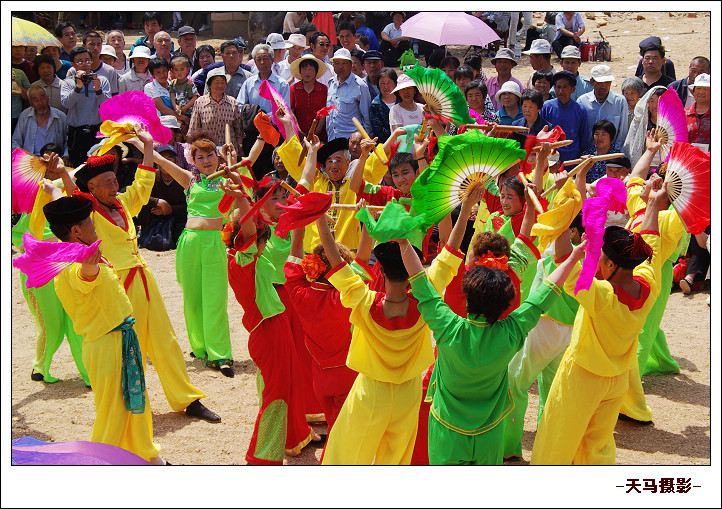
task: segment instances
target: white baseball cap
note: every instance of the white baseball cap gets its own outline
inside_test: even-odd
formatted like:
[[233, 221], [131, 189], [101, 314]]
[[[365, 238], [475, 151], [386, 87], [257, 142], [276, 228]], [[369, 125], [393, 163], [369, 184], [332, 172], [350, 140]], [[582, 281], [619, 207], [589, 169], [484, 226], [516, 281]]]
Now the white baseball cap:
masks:
[[590, 78], [597, 82], [610, 82], [614, 81], [614, 77], [612, 73], [611, 68], [607, 65], [600, 64], [602, 65], [597, 65], [592, 68], [590, 74]]
[[573, 45], [568, 45], [563, 48], [560, 59], [577, 59], [581, 60], [581, 56], [579, 48]]
[[688, 87], [689, 89], [693, 89], [698, 86], [705, 87], [710, 87], [710, 75], [706, 73], [700, 73], [695, 79], [694, 84], [689, 84]]
[[331, 60], [342, 59], [349, 60], [347, 61], [352, 61], [351, 55], [349, 50], [345, 48], [340, 48], [335, 52], [333, 57]]
[[288, 43], [284, 40], [282, 35], [277, 33], [270, 33], [266, 38], [266, 43], [271, 46], [272, 49], [276, 50], [283, 49], [287, 49], [289, 48], [294, 44]]

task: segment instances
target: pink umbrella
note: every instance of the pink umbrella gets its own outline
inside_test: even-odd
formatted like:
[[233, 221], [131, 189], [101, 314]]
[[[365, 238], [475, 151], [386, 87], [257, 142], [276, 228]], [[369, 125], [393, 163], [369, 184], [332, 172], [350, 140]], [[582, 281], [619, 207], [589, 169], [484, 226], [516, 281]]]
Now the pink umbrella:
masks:
[[500, 39], [496, 32], [480, 19], [463, 12], [420, 12], [407, 20], [401, 25], [402, 35], [434, 43], [438, 45], [464, 45], [485, 46], [489, 43]]

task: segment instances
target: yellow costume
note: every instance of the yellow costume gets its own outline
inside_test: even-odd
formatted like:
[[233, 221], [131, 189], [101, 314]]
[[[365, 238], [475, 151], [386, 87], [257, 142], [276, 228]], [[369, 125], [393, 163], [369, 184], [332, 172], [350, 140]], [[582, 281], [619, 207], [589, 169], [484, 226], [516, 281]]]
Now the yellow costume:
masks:
[[[324, 173], [317, 171], [313, 183], [300, 182], [305, 162], [305, 158], [299, 166], [298, 160], [303, 148], [295, 136], [285, 141], [278, 149], [278, 154], [290, 176], [311, 191], [324, 193], [333, 192], [333, 203], [350, 204], [355, 204], [357, 200], [356, 193], [349, 188], [350, 178], [343, 178], [340, 186], [337, 190], [333, 183]], [[332, 209], [327, 213], [336, 221], [332, 229], [335, 239], [350, 249], [357, 250], [360, 237], [360, 224], [355, 215], [355, 210], [336, 210]], [[388, 169], [372, 152], [367, 160], [364, 169], [364, 180], [371, 182], [379, 182]], [[306, 227], [306, 234], [304, 238], [304, 250], [309, 253], [321, 242], [314, 222]]]
[[152, 419], [147, 392], [145, 396], [145, 411], [139, 415], [126, 410], [121, 387], [122, 353], [122, 333], [118, 331], [110, 332], [132, 314], [131, 304], [116, 273], [107, 264], [100, 262], [98, 275], [91, 281], [84, 279], [80, 272], [81, 264], [75, 263], [55, 278], [55, 290], [64, 308], [72, 320], [76, 333], [83, 336], [83, 361], [93, 388], [96, 416], [90, 440], [117, 446], [127, 450], [148, 461], [159, 455], [160, 447], [152, 442]]
[[607, 281], [593, 279], [590, 289], [580, 291], [574, 296], [574, 288], [582, 265], [578, 262], [565, 282], [564, 290], [579, 302], [580, 306], [575, 319], [571, 342], [565, 353], [553, 382], [539, 426], [532, 453], [531, 464], [614, 464], [616, 451], [613, 432], [623, 397], [628, 388], [629, 370], [638, 363], [636, 358], [638, 335], [659, 292], [659, 277], [661, 269], [660, 240], [658, 233], [644, 232], [643, 237], [654, 253], [651, 262], [645, 261], [633, 269], [634, 277], [643, 280], [640, 299], [634, 299], [618, 287], [614, 287]]
[[155, 280], [138, 250], [137, 235], [132, 219], [148, 201], [155, 180], [154, 169], [139, 165], [132, 185], [127, 187], [124, 193], [117, 195], [116, 205], [122, 206], [118, 209], [126, 224], [116, 225], [109, 215], [99, 208], [92, 194], [84, 194], [96, 203], [90, 217], [94, 222], [97, 235], [102, 240], [101, 247], [103, 254], [114, 268], [123, 283], [132, 307], [132, 314], [136, 320], [135, 327], [143, 358], [148, 355], [157, 373], [169, 404], [174, 411], [181, 411], [195, 400], [205, 397], [204, 393], [190, 384], [183, 355]]

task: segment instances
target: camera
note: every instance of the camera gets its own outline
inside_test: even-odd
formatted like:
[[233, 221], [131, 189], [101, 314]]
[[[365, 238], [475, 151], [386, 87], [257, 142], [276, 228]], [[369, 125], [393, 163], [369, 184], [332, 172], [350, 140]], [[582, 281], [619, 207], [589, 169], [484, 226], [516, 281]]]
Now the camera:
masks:
[[92, 81], [97, 75], [98, 74], [90, 72], [83, 74], [80, 78], [80, 80], [85, 84], [86, 84]]

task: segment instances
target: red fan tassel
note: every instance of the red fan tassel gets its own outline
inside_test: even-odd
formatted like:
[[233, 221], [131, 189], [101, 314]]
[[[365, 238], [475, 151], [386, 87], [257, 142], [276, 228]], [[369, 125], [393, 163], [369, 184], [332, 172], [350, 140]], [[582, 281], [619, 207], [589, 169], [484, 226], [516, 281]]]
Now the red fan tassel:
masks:
[[395, 141], [391, 143], [390, 147], [390, 151], [388, 157], [388, 159], [386, 163], [384, 163], [387, 167], [392, 159], [393, 159], [397, 152], [401, 142], [397, 142]]
[[432, 136], [429, 141], [428, 146], [427, 144], [428, 157], [428, 161], [430, 165], [433, 160], [436, 155], [432, 153], [437, 144], [438, 140], [438, 138], [434, 136]]
[[466, 125], [461, 125], [463, 126], [460, 126], [457, 134], [463, 134], [467, 129]]
[[316, 120], [320, 120], [322, 118], [327, 117], [332, 109], [336, 109], [336, 106], [332, 105], [323, 108], [317, 111], [316, 116], [315, 115]]

